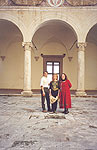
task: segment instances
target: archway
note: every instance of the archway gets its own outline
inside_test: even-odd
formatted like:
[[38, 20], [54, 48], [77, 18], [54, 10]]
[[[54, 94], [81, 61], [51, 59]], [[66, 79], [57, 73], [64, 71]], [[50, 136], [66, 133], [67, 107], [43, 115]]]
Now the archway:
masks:
[[92, 93], [90, 94], [97, 94], [97, 24], [95, 24], [89, 31], [86, 38], [87, 45], [86, 50], [86, 68], [85, 83], [85, 89], [89, 91], [90, 92]]
[[[19, 92], [19, 90], [23, 89], [23, 56], [23, 50], [22, 46], [23, 36], [21, 32], [17, 26], [13, 23], [10, 21], [2, 19], [0, 19], [0, 89], [2, 89], [1, 93], [6, 91], [4, 90], [5, 88], [7, 93], [12, 92], [15, 90]], [[9, 89], [11, 90], [8, 90]]]
[[[45, 56], [53, 56], [54, 59], [57, 56], [63, 56], [65, 53], [65, 57], [63, 59], [62, 72], [64, 72], [67, 74], [73, 85], [73, 88], [71, 89], [76, 90], [77, 88], [77, 52], [76, 48], [77, 36], [75, 31], [72, 26], [68, 24], [64, 21], [55, 19], [51, 19], [53, 20], [46, 21], [39, 26], [36, 31], [32, 38], [33, 49], [34, 49], [35, 54], [32, 55], [32, 61], [33, 59], [32, 68], [32, 77], [34, 80], [35, 76], [38, 80], [36, 83], [36, 81], [32, 83], [33, 87], [35, 87], [35, 89], [39, 88], [39, 84], [39, 74], [42, 75], [43, 69], [43, 59], [41, 56], [42, 53], [44, 57]], [[36, 68], [34, 63], [35, 61], [33, 55], [37, 55], [39, 56], [39, 60], [37, 62], [37, 66]], [[39, 69], [37, 69], [38, 67], [38, 65], [40, 65]], [[34, 68], [34, 72], [33, 70]]]

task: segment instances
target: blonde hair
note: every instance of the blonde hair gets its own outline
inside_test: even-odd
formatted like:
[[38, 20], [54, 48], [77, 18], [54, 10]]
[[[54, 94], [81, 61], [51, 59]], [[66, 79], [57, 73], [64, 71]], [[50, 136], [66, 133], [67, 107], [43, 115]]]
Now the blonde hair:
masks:
[[52, 77], [52, 81], [54, 81], [54, 76], [56, 76], [56, 80], [58, 80], [58, 74], [56, 73], [54, 73]]

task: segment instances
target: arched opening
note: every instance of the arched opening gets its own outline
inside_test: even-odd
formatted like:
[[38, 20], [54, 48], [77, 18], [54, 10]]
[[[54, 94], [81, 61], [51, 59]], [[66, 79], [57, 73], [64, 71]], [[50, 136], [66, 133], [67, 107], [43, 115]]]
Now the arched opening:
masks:
[[[37, 62], [37, 68], [35, 65], [35, 60], [33, 60], [32, 67], [33, 68], [32, 70], [33, 72], [32, 75], [33, 80], [36, 77], [38, 80], [32, 83], [33, 87], [35, 87], [35, 89], [39, 88], [39, 81], [40, 83], [39, 75], [40, 73], [40, 78], [45, 68], [49, 72], [48, 68], [47, 63], [49, 64], [49, 62], [53, 64], [51, 65], [54, 65], [53, 61], [57, 62], [57, 57], [60, 56], [66, 56], [61, 59], [63, 59], [61, 69], [63, 71], [57, 73], [65, 72], [71, 81], [73, 85], [73, 88], [71, 89], [76, 90], [77, 88], [77, 52], [76, 48], [77, 36], [72, 26], [61, 20], [50, 20], [43, 23], [39, 26], [32, 39], [32, 43], [34, 47], [34, 54], [32, 55], [35, 55], [39, 56], [39, 60]], [[46, 55], [48, 59], [44, 61], [43, 58], [44, 56], [46, 59]], [[39, 69], [37, 69], [39, 65], [40, 65]], [[50, 73], [54, 73], [52, 68], [52, 72]], [[45, 65], [46, 62], [46, 67], [44, 67]], [[31, 59], [34, 59], [34, 57], [32, 56], [33, 58]], [[34, 69], [36, 71], [33, 71], [33, 70]], [[51, 67], [54, 68], [54, 66]], [[41, 56], [42, 53], [42, 58]]]
[[90, 30], [87, 35], [86, 40], [87, 44], [86, 51], [86, 55], [85, 53], [86, 59], [85, 57], [86, 61], [86, 68], [85, 83], [85, 89], [89, 91], [90, 92], [92, 93], [90, 94], [97, 94], [97, 24], [95, 24]]
[[1, 93], [11, 93], [15, 91], [16, 92], [20, 92], [21, 89], [23, 89], [23, 56], [24, 55], [23, 52], [22, 44], [23, 38], [22, 34], [18, 27], [13, 23], [7, 20], [1, 19], [0, 20], [0, 89]]

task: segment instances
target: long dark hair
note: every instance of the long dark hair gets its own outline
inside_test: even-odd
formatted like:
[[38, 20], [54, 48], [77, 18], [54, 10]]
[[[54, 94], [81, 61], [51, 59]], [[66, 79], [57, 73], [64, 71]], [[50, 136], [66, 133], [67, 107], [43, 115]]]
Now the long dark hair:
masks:
[[62, 78], [63, 73], [65, 76], [65, 80], [68, 80], [67, 75], [64, 73], [63, 72], [60, 76], [59, 81], [60, 81], [64, 80]]

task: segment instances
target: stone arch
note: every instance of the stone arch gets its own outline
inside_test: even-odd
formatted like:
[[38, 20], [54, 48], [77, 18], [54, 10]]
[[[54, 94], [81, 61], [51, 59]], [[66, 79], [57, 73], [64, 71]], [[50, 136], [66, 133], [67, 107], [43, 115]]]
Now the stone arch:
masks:
[[36, 17], [36, 19], [32, 21], [32, 22], [29, 27], [30, 38], [29, 36], [30, 42], [32, 40], [33, 36], [37, 30], [41, 27], [42, 24], [48, 21], [53, 20], [57, 20], [62, 21], [68, 24], [73, 30], [76, 35], [78, 42], [80, 38], [80, 29], [78, 25], [77, 26], [76, 21], [75, 23], [72, 14], [71, 16], [69, 15], [67, 20], [67, 15], [61, 14], [63, 13], [58, 13], [57, 15], [55, 14], [48, 14], [48, 18], [47, 15], [47, 14], [43, 16], [42, 17], [41, 19], [39, 15], [39, 17]]
[[91, 17], [89, 17], [89, 19], [86, 33], [85, 38], [85, 40], [87, 43], [86, 51], [85, 56], [86, 63], [85, 78], [85, 83], [86, 81], [85, 85], [86, 89], [90, 91], [93, 91], [95, 95], [97, 92], [97, 75], [96, 77], [97, 71], [97, 60], [96, 62], [97, 56], [97, 39], [96, 41], [97, 37], [97, 14]]
[[18, 18], [14, 16], [4, 13], [0, 13], [0, 19], [6, 20], [11, 22], [18, 27], [18, 28], [22, 34], [23, 38], [23, 41], [26, 41], [26, 28], [22, 21], [20, 20], [18, 20]]
[[89, 32], [92, 28], [94, 26], [97, 24], [97, 14], [93, 16], [90, 16], [87, 21], [89, 23], [86, 25], [86, 29], [84, 31], [87, 31], [83, 33], [85, 34], [83, 36], [84, 42], [85, 42]]
[[[48, 19], [47, 16], [43, 16], [42, 20], [40, 17], [41, 20], [38, 19], [40, 18], [35, 18], [37, 21], [34, 20], [30, 26], [29, 28], [31, 33], [31, 41], [32, 39], [35, 45], [37, 49], [38, 48], [35, 54], [37, 56], [38, 55], [40, 59], [39, 60], [41, 65], [40, 72], [40, 74], [43, 70], [43, 60], [41, 56], [41, 54], [46, 55], [63, 55], [65, 52], [66, 56], [63, 61], [63, 64], [62, 69], [66, 71], [67, 73], [68, 71], [69, 76], [71, 76], [70, 74], [70, 70], [68, 70], [72, 68], [69, 67], [65, 68], [65, 66], [69, 65], [69, 56], [72, 56], [68, 54], [69, 48], [72, 44], [71, 44], [69, 43], [71, 42], [67, 42], [71, 45], [69, 45], [66, 46], [66, 44], [63, 45], [62, 40], [58, 41], [59, 39], [57, 35], [58, 35], [56, 31], [56, 35], [53, 34], [53, 32], [52, 32], [52, 36], [50, 37], [55, 37], [54, 38], [56, 37], [55, 41], [51, 40], [51, 38], [50, 39], [50, 40], [47, 38], [48, 40], [47, 42], [46, 39], [43, 38], [43, 41], [41, 38], [41, 42], [39, 42], [40, 45], [41, 45], [40, 43], [44, 42], [44, 43], [42, 43], [46, 45], [42, 47], [41, 48], [38, 44], [38, 41], [37, 42], [34, 38], [38, 37], [38, 40], [40, 39], [38, 32], [38, 29], [40, 29], [42, 34], [43, 29], [45, 31], [44, 29], [46, 24], [48, 25], [46, 26], [53, 25], [49, 23], [51, 22], [55, 22], [56, 26], [57, 24], [57, 23], [63, 26], [62, 30], [63, 29], [64, 30], [66, 26], [66, 29], [68, 28], [68, 30], [67, 30], [66, 30], [67, 32], [65, 32], [69, 35], [71, 35], [72, 34], [74, 37], [74, 41], [73, 40], [72, 39], [72, 43], [75, 41], [76, 40], [78, 40], [78, 33], [77, 31], [81, 30], [75, 25], [76, 27], [74, 28], [74, 26], [72, 24], [74, 24], [74, 20], [73, 23], [72, 22], [72, 20], [68, 21], [69, 20], [65, 18], [65, 19], [61, 17], [57, 14], [57, 16], [55, 16], [55, 17], [51, 15], [49, 15]], [[73, 65], [75, 66], [74, 71], [75, 69], [73, 77], [71, 77], [75, 82], [74, 88], [76, 88], [77, 84], [76, 78], [77, 76], [77, 65]], [[77, 51], [75, 47], [74, 49], [75, 57], [74, 55], [75, 60], [73, 59], [74, 60], [73, 63], [76, 64], [75, 61], [76, 63], [77, 57]], [[35, 33], [38, 36], [34, 37]], [[34, 74], [33, 72], [33, 79], [35, 75]], [[51, 36], [47, 35], [48, 38], [49, 37]], [[34, 66], [34, 62], [32, 65]], [[45, 43], [46, 42], [48, 43], [45, 44]], [[60, 50], [60, 51], [58, 50], [59, 48]], [[32, 55], [33, 57], [34, 55], [34, 54]], [[31, 83], [34, 84], [34, 83], [35, 82]], [[72, 16], [71, 19], [73, 18]], [[75, 29], [75, 28], [76, 28], [76, 32]], [[76, 43], [75, 46], [76, 48]], [[69, 32], [68, 31], [69, 30], [70, 32]], [[67, 47], [67, 49], [65, 48]], [[31, 31], [32, 30], [34, 31]], [[62, 34], [62, 31], [61, 32]], [[68, 34], [69, 33], [70, 33], [70, 34]]]
[[[23, 73], [24, 63], [23, 64], [24, 58], [24, 51], [22, 46], [22, 42], [24, 39], [23, 31], [22, 30], [19, 26], [19, 24], [20, 22], [13, 16], [8, 15], [4, 14], [0, 14], [0, 38], [1, 36], [0, 43], [1, 46], [0, 51], [0, 57], [4, 56], [5, 58], [4, 63], [0, 58], [1, 63], [0, 67], [3, 68], [0, 73], [0, 74], [2, 77], [0, 81], [1, 86], [0, 87], [1, 88], [10, 89], [14, 90], [15, 89], [23, 89], [23, 78], [20, 79], [20, 75], [21, 76], [23, 77]], [[16, 82], [17, 81], [19, 82]]]

